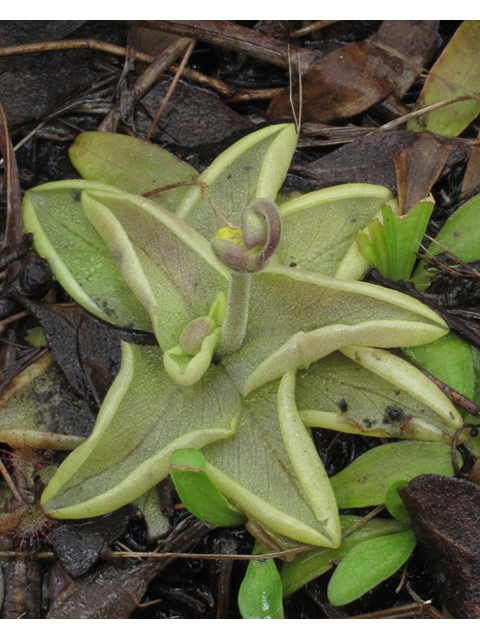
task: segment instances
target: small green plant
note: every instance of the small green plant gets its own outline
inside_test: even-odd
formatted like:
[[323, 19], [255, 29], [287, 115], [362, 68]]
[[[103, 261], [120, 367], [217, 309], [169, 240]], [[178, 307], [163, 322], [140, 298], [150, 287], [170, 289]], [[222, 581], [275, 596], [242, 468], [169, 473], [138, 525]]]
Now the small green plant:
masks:
[[92, 435], [64, 461], [42, 495], [43, 509], [53, 518], [83, 518], [102, 515], [135, 500], [171, 472], [180, 496], [193, 512], [217, 525], [253, 523], [277, 539], [338, 550], [341, 539], [341, 525], [335, 493], [308, 432], [311, 426], [383, 437], [448, 443], [463, 420], [440, 390], [410, 364], [382, 349], [417, 346], [434, 341], [449, 333], [443, 320], [411, 297], [356, 280], [366, 267], [353, 238], [375, 218], [383, 204], [395, 205], [388, 189], [369, 185], [347, 185], [310, 193], [277, 206], [276, 200], [297, 142], [294, 125], [275, 125], [248, 135], [222, 154], [199, 176], [164, 150], [129, 137], [103, 133], [81, 134], [71, 150], [71, 159], [84, 179], [42, 185], [27, 192], [24, 203], [24, 228], [33, 234], [37, 252], [49, 261], [59, 282], [84, 307], [107, 322], [154, 332], [159, 346], [122, 345], [122, 367], [102, 406]]

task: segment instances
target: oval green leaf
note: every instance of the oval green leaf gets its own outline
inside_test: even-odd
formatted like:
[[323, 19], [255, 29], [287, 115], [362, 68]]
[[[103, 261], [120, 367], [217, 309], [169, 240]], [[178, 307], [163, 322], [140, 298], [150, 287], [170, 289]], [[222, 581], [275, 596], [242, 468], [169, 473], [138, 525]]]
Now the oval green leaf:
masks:
[[170, 474], [183, 505], [194, 515], [204, 521], [216, 526], [232, 526], [246, 523], [246, 517], [227, 502], [209, 477], [206, 468], [206, 460], [200, 451], [192, 449], [182, 449], [174, 452], [170, 458]]
[[335, 571], [329, 583], [327, 593], [330, 603], [335, 606], [343, 606], [357, 599], [395, 573], [408, 559], [416, 545], [415, 535], [411, 529], [402, 532], [363, 541], [352, 549], [345, 557]]
[[[239, 590], [238, 601], [240, 612], [244, 619], [283, 619], [283, 600], [282, 583], [280, 576], [273, 559], [266, 560], [250, 560], [247, 571]], [[253, 556], [269, 552], [256, 541]]]

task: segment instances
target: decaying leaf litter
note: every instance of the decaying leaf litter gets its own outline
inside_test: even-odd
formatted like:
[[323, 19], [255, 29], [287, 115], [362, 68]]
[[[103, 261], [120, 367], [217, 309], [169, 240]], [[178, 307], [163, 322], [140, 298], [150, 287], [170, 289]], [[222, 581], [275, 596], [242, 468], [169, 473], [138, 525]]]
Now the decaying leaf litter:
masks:
[[[21, 188], [26, 189], [47, 181], [77, 177], [65, 154], [79, 130], [122, 131], [145, 138], [171, 81], [167, 78], [154, 83], [187, 49], [192, 37], [199, 40], [190, 61], [189, 81], [177, 84], [151, 138], [202, 171], [220, 152], [254, 128], [283, 116], [291, 119], [290, 91], [278, 88], [288, 83], [288, 72], [305, 75], [302, 109], [303, 132], [286, 186], [303, 192], [345, 182], [367, 182], [398, 190], [404, 214], [433, 189], [437, 206], [428, 231], [433, 236], [461, 202], [461, 177], [466, 166], [469, 180], [462, 190], [474, 195], [478, 186], [469, 156], [476, 135], [475, 122], [459, 137], [443, 138], [447, 131], [403, 131], [402, 120], [414, 106], [426, 70], [435, 60], [461, 25], [429, 21], [397, 23], [339, 22], [333, 25], [313, 24], [311, 34], [294, 36], [299, 24], [279, 22], [242, 25], [203, 21], [194, 29], [189, 23], [160, 23], [152, 25], [163, 32], [149, 31], [153, 40], [161, 40], [153, 65], [136, 78], [131, 66], [137, 53], [129, 49], [124, 68], [110, 55], [87, 51], [24, 53], [0, 60], [1, 65], [8, 61], [6, 81], [37, 77], [46, 101], [38, 100], [40, 88], [5, 95], [0, 91], [14, 143], [19, 142], [39, 126], [17, 151]], [[44, 283], [46, 266], [26, 271], [33, 258], [23, 264], [7, 249], [5, 254], [12, 263], [3, 297], [6, 307], [5, 318], [30, 311], [43, 328], [54, 358], [76, 390], [77, 410], [94, 414], [119, 366], [118, 355], [120, 340], [145, 344], [150, 335], [114, 335], [105, 327], [114, 350], [106, 350], [102, 361], [97, 359], [97, 345], [104, 341], [78, 307], [57, 305], [67, 300], [59, 290], [46, 294], [36, 282]], [[240, 560], [234, 563], [229, 606], [225, 572], [231, 571], [231, 561], [195, 563], [186, 559], [181, 596], [174, 575], [152, 583], [146, 600], [164, 600], [134, 614], [155, 617], [214, 617], [218, 615], [239, 615], [235, 605], [238, 576], [246, 571]], [[391, 601], [387, 582], [342, 611], [331, 606], [320, 585], [314, 590], [311, 585], [284, 602], [286, 616], [292, 617], [314, 617], [343, 616], [416, 603], [418, 608], [409, 610], [412, 615], [437, 615], [430, 605], [418, 605], [417, 595], [427, 600], [434, 596], [418, 575], [422, 562], [418, 553], [407, 567], [406, 588]], [[86, 38], [95, 38], [95, 47], [117, 55], [125, 37], [125, 27], [96, 23], [79, 24], [57, 22], [47, 24], [41, 38], [21, 30], [22, 23], [6, 23], [5, 45], [54, 40], [75, 37], [76, 48], [92, 45]], [[370, 438], [343, 434], [332, 440], [332, 433], [318, 431], [315, 435], [329, 475], [334, 475], [372, 444]], [[26, 574], [31, 559], [20, 557], [5, 570], [7, 596], [4, 607], [4, 617], [44, 617], [49, 603], [40, 606], [35, 594], [18, 604], [10, 589], [22, 590], [20, 577]], [[40, 354], [43, 345], [34, 347], [36, 322], [29, 315], [4, 325], [4, 362], [11, 372], [27, 346]], [[50, 609], [50, 616], [76, 616], [75, 602], [86, 598], [87, 583], [95, 581], [97, 571], [87, 564], [69, 573], [77, 578]], [[226, 548], [230, 552], [251, 551], [252, 539], [241, 530], [224, 529], [212, 533], [201, 543], [209, 553]], [[347, 90], [359, 64], [374, 65], [396, 81], [388, 87], [377, 77], [356, 105]], [[49, 69], [46, 56], [56, 65], [62, 55], [75, 70], [80, 63], [93, 77], [87, 89], [86, 74], [69, 74], [69, 81], [47, 91], [38, 69]], [[58, 425], [65, 394], [69, 393], [58, 372], [46, 386], [37, 381], [39, 398], [55, 397], [55, 408], [43, 413]], [[150, 550], [140, 516], [134, 517], [120, 541], [131, 549]], [[49, 558], [43, 568], [50, 574], [53, 595], [64, 589], [71, 579], [53, 568]], [[451, 246], [444, 232], [443, 244], [466, 263], [477, 258], [473, 241], [467, 247]], [[176, 501], [164, 480], [161, 501], [164, 513], [171, 514]], [[155, 570], [154, 566], [146, 578], [136, 577], [135, 598], [140, 601]], [[332, 103], [340, 109], [332, 112], [326, 99], [324, 113], [318, 105], [318, 94], [333, 95]], [[97, 615], [101, 617], [118, 617], [119, 601]], [[368, 176], [371, 155], [385, 174]], [[104, 545], [113, 538], [105, 532], [103, 557], [119, 553], [118, 543], [108, 551]], [[59, 355], [57, 334], [68, 337], [66, 353]], [[136, 25], [136, 49], [141, 50], [143, 25]], [[295, 82], [291, 101], [298, 111], [299, 85]], [[338, 58], [347, 60], [345, 78], [338, 71]], [[475, 400], [475, 390], [464, 385], [459, 390]], [[9, 236], [9, 248], [18, 246], [22, 237]], [[466, 353], [466, 368], [476, 360], [472, 351]], [[170, 199], [181, 198], [174, 190], [165, 192]], [[450, 312], [457, 313], [457, 306], [449, 296]], [[475, 309], [466, 310], [470, 322], [475, 319]], [[422, 95], [414, 109], [423, 108], [425, 101]], [[458, 391], [458, 379], [446, 381]], [[87, 617], [94, 617], [96, 605], [94, 601]], [[112, 42], [112, 46], [98, 46], [98, 40]], [[80, 355], [77, 363], [69, 356], [76, 351]], [[472, 93], [478, 90], [474, 84], [466, 88]], [[185, 513], [175, 511], [174, 522]], [[191, 583], [194, 568], [199, 580]], [[190, 573], [190, 582], [185, 588], [185, 575]], [[22, 382], [28, 395], [29, 379]], [[211, 91], [198, 89], [199, 81]], [[310, 87], [308, 76], [313, 78], [313, 96]], [[33, 270], [34, 278], [21, 277]], [[390, 412], [389, 419], [396, 420], [397, 413]], [[13, 95], [21, 104], [12, 106]], [[475, 22], [467, 28], [475, 33]], [[61, 561], [63, 552], [55, 547]], [[37, 285], [26, 289], [25, 282]], [[252, 64], [251, 52], [257, 61]]]

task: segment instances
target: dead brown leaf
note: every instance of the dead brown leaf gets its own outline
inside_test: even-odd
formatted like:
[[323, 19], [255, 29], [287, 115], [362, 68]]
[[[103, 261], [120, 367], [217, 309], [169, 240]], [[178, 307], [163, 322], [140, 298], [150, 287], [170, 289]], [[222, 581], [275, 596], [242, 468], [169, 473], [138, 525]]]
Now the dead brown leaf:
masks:
[[[327, 123], [350, 117], [362, 112], [383, 100], [392, 93], [401, 98], [418, 76], [421, 68], [431, 61], [440, 43], [438, 35], [438, 21], [412, 21], [384, 21], [376, 35], [364, 41], [338, 48], [316, 61], [302, 78], [302, 117], [305, 122], [318, 122]], [[273, 99], [267, 113], [267, 117], [271, 122], [286, 118], [293, 119], [289, 87]], [[297, 84], [293, 90], [293, 102], [297, 110], [299, 102], [299, 88]]]
[[[429, 148], [440, 149], [442, 158], [444, 153], [443, 144], [451, 149], [443, 168], [447, 171], [455, 164], [467, 156], [468, 151], [461, 141], [454, 139], [447, 139], [424, 132], [420, 133], [401, 131], [381, 131], [354, 141], [320, 159], [306, 165], [293, 166], [296, 173], [316, 181], [318, 188], [339, 184], [354, 183], [363, 183], [383, 185], [393, 191], [397, 192], [397, 181], [394, 155], [418, 144], [418, 151], [411, 151], [413, 159], [416, 153], [424, 153], [420, 150], [425, 149], [425, 154]], [[429, 140], [424, 143], [422, 136], [428, 136]], [[417, 165], [415, 172], [421, 170]], [[415, 186], [415, 198], [418, 190]], [[413, 196], [408, 197], [409, 203]], [[430, 178], [426, 184], [430, 184]]]

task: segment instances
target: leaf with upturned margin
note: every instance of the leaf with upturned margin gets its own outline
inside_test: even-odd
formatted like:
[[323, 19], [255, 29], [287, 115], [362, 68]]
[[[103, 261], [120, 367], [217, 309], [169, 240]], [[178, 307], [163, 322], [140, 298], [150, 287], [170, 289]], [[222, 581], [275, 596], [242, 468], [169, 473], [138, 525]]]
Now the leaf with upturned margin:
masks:
[[[217, 157], [214, 161], [198, 178], [208, 186], [208, 193], [218, 210], [235, 226], [240, 227], [240, 212], [256, 198], [265, 198], [274, 201], [285, 179], [297, 142], [296, 130], [294, 124], [281, 124], [261, 129], [243, 138]], [[212, 207], [208, 198], [204, 196], [200, 186], [193, 186], [176, 211], [179, 217], [186, 220], [193, 228], [210, 241], [224, 224]]]
[[34, 247], [40, 256], [48, 260], [56, 278], [70, 295], [85, 308], [98, 317], [115, 325], [151, 331], [152, 327], [148, 314], [135, 297], [121, 275], [108, 249], [92, 225], [85, 216], [81, 201], [81, 193], [83, 189], [93, 188], [100, 189], [105, 192], [122, 193], [117, 189], [96, 183], [76, 180], [45, 184], [28, 191], [23, 201], [23, 219], [25, 231], [34, 234]]
[[278, 408], [279, 420], [283, 441], [291, 462], [306, 494], [317, 519], [324, 524], [325, 530], [333, 541], [340, 540], [341, 529], [336, 502], [331, 485], [312, 438], [302, 421], [296, 405], [295, 393], [296, 371], [289, 371], [281, 379], [278, 392]]
[[163, 207], [138, 196], [88, 191], [82, 197], [85, 213], [110, 250], [126, 282], [150, 314], [158, 341], [164, 351], [177, 345], [183, 329], [196, 317], [206, 316], [218, 293], [228, 289], [228, 272], [216, 259], [209, 244], [185, 223]]
[[64, 461], [42, 496], [42, 503], [47, 513], [56, 518], [86, 518], [108, 513], [137, 498], [169, 474], [169, 457], [177, 448], [199, 448], [219, 438], [227, 438], [237, 427], [241, 406], [239, 396], [222, 367], [211, 367], [199, 382], [188, 388], [178, 386], [163, 369], [159, 347], [140, 347], [122, 343], [123, 358], [120, 372], [109, 391], [100, 411], [95, 428], [89, 439]]
[[278, 265], [266, 268], [252, 279], [249, 313], [245, 342], [240, 352], [225, 359], [225, 366], [237, 385], [245, 395], [266, 382], [277, 379], [290, 369], [303, 369], [335, 350], [349, 344], [388, 348], [420, 344], [440, 338], [448, 332], [446, 326], [438, 316], [410, 297], [366, 283], [333, 279], [298, 268], [291, 268]]
[[298, 373], [296, 397], [301, 418], [306, 426], [324, 428], [370, 436], [404, 438], [448, 443], [463, 422], [457, 410], [435, 384], [411, 364], [387, 351], [362, 347], [347, 347], [313, 364], [309, 369]]
[[[389, 489], [393, 483], [402, 480], [410, 480], [419, 475], [430, 473], [445, 476], [454, 476], [450, 453], [450, 446], [437, 443], [424, 443], [408, 441], [379, 445], [359, 457], [350, 465], [330, 479], [339, 508], [343, 509], [352, 508], [358, 508], [383, 504]], [[461, 465], [461, 456], [457, 452], [457, 458]]]
[[330, 603], [335, 606], [342, 606], [355, 600], [395, 573], [408, 559], [416, 545], [416, 540], [414, 532], [410, 529], [405, 531], [363, 541], [350, 550], [335, 571], [329, 583], [327, 592]]
[[253, 392], [250, 397], [244, 400], [242, 418], [236, 431], [230, 438], [207, 445], [202, 451], [207, 461], [208, 474], [225, 497], [240, 510], [267, 529], [303, 543], [336, 548], [340, 542], [340, 528], [336, 529], [336, 514], [323, 523], [317, 519], [304, 489], [296, 474], [282, 438], [278, 414], [278, 383], [272, 382]]
[[[162, 148], [131, 136], [114, 133], [97, 131], [80, 133], [69, 150], [70, 161], [85, 180], [90, 180], [113, 186], [132, 194], [141, 195], [161, 187], [189, 180], [196, 174], [195, 169], [166, 150]], [[174, 212], [189, 188], [185, 186], [167, 190], [152, 196], [151, 199]]]
[[[281, 264], [290, 265], [292, 262], [306, 269], [328, 276], [335, 276], [348, 252], [354, 251], [354, 234], [362, 229], [379, 213], [381, 204], [389, 201], [392, 197], [391, 191], [383, 187], [364, 184], [349, 184], [312, 192], [289, 201], [280, 207], [282, 219], [282, 240], [275, 256]], [[363, 268], [357, 276], [361, 277], [367, 265], [363, 264]]]

